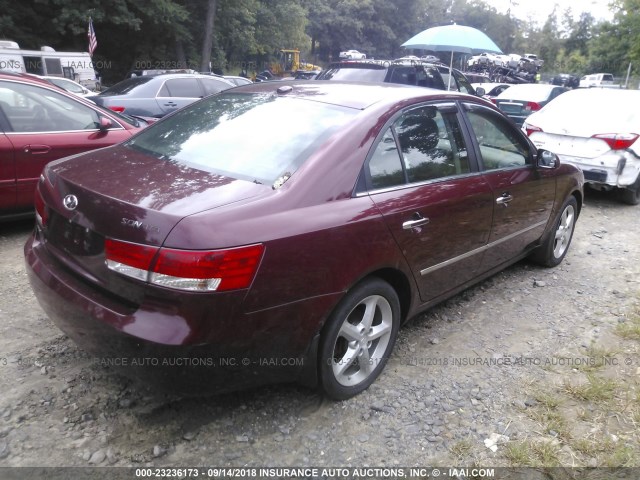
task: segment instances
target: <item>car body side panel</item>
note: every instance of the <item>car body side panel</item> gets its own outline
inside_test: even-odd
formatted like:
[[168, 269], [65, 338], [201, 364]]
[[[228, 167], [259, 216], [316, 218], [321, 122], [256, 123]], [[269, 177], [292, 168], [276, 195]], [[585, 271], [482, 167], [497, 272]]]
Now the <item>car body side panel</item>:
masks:
[[12, 133], [8, 134], [16, 152], [15, 157], [17, 178], [16, 205], [19, 209], [32, 204], [35, 187], [45, 165], [54, 160], [86, 151], [105, 147], [124, 140], [130, 137], [130, 132], [122, 128], [119, 128], [103, 132], [97, 130], [70, 132], [19, 133]]
[[13, 211], [16, 207], [16, 170], [14, 150], [13, 145], [5, 134], [0, 133], [0, 210]]
[[541, 170], [528, 166], [526, 167], [487, 172], [484, 176], [492, 188], [496, 199], [503, 196], [509, 195], [514, 198], [509, 203], [503, 204], [494, 203], [494, 211], [493, 222], [489, 243], [490, 247], [485, 256], [483, 270], [488, 270], [498, 265], [507, 259], [515, 257], [525, 251], [542, 237], [550, 217], [556, 196], [556, 178]]
[[[411, 267], [419, 287], [421, 299], [426, 302], [449, 291], [479, 274], [482, 256], [481, 251], [471, 256], [464, 256], [469, 252], [480, 249], [486, 244], [491, 226], [493, 207], [492, 190], [482, 176], [474, 175], [461, 178], [454, 178], [424, 185], [395, 190], [385, 193], [375, 193], [372, 197]], [[428, 219], [427, 225], [407, 229], [403, 227], [404, 223], [416, 218], [417, 214]]]

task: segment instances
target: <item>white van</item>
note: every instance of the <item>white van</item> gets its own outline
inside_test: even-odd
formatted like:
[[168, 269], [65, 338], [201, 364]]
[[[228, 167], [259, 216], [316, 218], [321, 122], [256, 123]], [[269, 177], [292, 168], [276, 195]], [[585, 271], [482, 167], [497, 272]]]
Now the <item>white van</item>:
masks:
[[91, 57], [88, 52], [58, 52], [49, 46], [44, 46], [39, 50], [22, 50], [16, 42], [7, 40], [0, 40], [0, 70], [28, 73], [44, 76], [56, 76], [69, 78], [92, 90], [99, 90], [100, 83], [97, 77]]
[[579, 87], [582, 88], [600, 87], [611, 88], [620, 88], [620, 85], [614, 84], [614, 78], [612, 74], [608, 73], [597, 73], [584, 76], [580, 79]]

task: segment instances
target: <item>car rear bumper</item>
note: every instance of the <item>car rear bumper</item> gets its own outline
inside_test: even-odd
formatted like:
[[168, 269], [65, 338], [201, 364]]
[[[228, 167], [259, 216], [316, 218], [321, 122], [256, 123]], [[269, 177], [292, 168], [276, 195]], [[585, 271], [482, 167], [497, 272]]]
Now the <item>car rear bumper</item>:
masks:
[[590, 183], [622, 188], [627, 188], [635, 185], [640, 173], [640, 160], [630, 152], [622, 151], [618, 153], [611, 152], [601, 156], [593, 158], [588, 158], [559, 154], [559, 157], [562, 162], [573, 164], [584, 172], [585, 182]]
[[264, 384], [296, 381], [312, 386], [316, 383], [317, 336], [324, 316], [338, 301], [337, 295], [322, 296], [254, 313], [244, 313], [237, 309], [232, 318], [217, 318], [211, 306], [204, 322], [195, 323], [184, 316], [180, 306], [168, 307], [150, 301], [134, 307], [120, 305], [115, 298], [93, 287], [86, 281], [66, 270], [48, 252], [35, 233], [25, 244], [25, 256], [29, 280], [38, 301], [52, 321], [99, 364], [113, 367], [126, 376], [141, 380], [160, 389], [183, 394], [202, 394], [221, 393]]

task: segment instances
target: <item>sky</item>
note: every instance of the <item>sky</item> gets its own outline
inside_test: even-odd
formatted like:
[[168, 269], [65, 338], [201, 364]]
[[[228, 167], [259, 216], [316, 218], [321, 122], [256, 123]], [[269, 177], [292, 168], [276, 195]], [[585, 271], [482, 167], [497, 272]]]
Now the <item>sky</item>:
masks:
[[530, 16], [539, 23], [543, 24], [551, 14], [555, 5], [558, 4], [557, 14], [561, 16], [567, 8], [571, 8], [575, 18], [579, 17], [581, 12], [586, 11], [590, 13], [598, 20], [612, 20], [613, 14], [609, 6], [610, 0], [502, 0], [490, 0], [487, 3], [496, 8], [499, 12], [504, 13], [508, 10], [511, 3], [511, 12], [513, 16], [525, 20]]

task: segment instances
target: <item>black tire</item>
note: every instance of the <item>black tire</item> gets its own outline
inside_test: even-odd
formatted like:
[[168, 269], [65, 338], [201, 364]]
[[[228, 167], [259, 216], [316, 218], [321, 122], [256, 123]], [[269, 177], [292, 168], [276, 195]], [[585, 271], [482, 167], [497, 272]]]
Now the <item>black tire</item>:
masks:
[[554, 225], [544, 242], [532, 253], [531, 258], [534, 262], [547, 267], [554, 267], [561, 263], [565, 256], [569, 248], [572, 238], [578, 214], [577, 199], [571, 195], [561, 208], [559, 216], [555, 220]]
[[321, 339], [319, 354], [319, 370], [321, 387], [328, 396], [336, 400], [343, 400], [355, 396], [370, 386], [381, 373], [394, 346], [400, 323], [400, 305], [397, 293], [389, 284], [379, 278], [370, 278], [357, 285], [346, 294], [329, 317]]
[[626, 204], [631, 205], [638, 205], [640, 202], [640, 178], [634, 185], [629, 188], [618, 189], [618, 197], [620, 201]]

